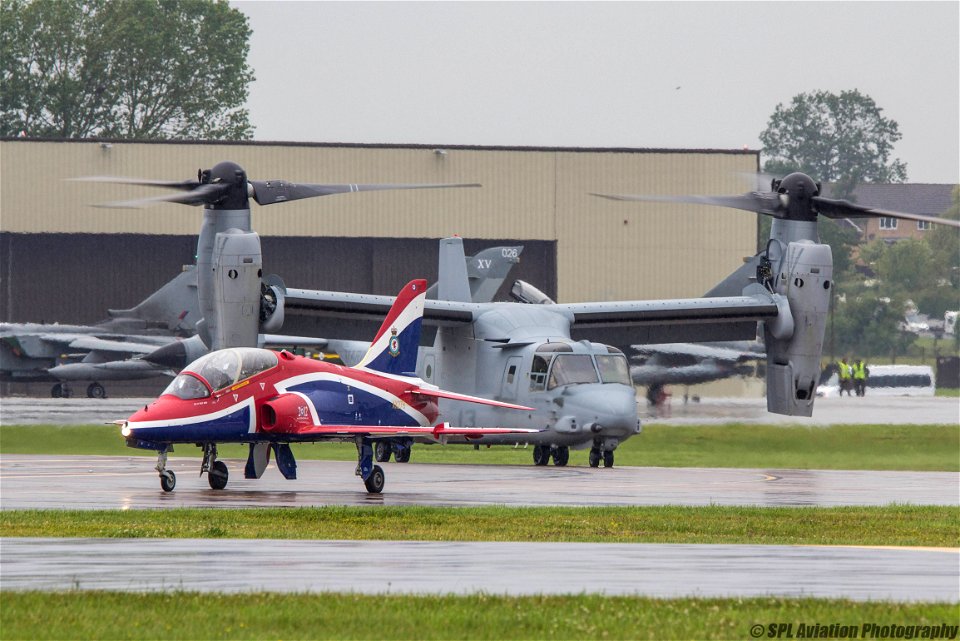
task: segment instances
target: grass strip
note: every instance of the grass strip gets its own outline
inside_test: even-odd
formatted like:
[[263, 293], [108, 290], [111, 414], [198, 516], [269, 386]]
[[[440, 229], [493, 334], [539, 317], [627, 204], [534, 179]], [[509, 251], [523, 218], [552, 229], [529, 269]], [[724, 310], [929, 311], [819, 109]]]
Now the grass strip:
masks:
[[[624, 442], [616, 451], [616, 465], [680, 467], [741, 467], [758, 468], [943, 471], [960, 471], [960, 425], [842, 425], [827, 427], [751, 425], [733, 423], [724, 425], [694, 426], [645, 426], [643, 433]], [[156, 453], [128, 448], [114, 426], [0, 425], [0, 454], [142, 455], [154, 457]], [[531, 465], [533, 450], [503, 446], [475, 450], [470, 446], [434, 446], [416, 445], [413, 452], [412, 462]], [[317, 443], [292, 446], [300, 459], [356, 460], [356, 450], [352, 443]], [[220, 449], [221, 458], [246, 458], [246, 446], [224, 444]], [[570, 465], [587, 466], [588, 451], [578, 450], [570, 453]], [[176, 455], [200, 456], [200, 450], [193, 446], [177, 446]]]
[[0, 513], [0, 535], [8, 537], [207, 538], [357, 540], [616, 542], [842, 545], [874, 545], [960, 547], [960, 506], [812, 507], [784, 508], [714, 506], [592, 507], [541, 508], [491, 507], [444, 508], [415, 506], [393, 507], [329, 507], [216, 509], [180, 508], [164, 510], [5, 510]]
[[111, 592], [4, 592], [0, 620], [4, 639], [167, 639], [466, 639], [750, 639], [752, 627], [759, 626], [764, 639], [771, 624], [793, 624], [794, 636], [802, 624], [858, 626], [867, 623], [921, 626], [957, 625], [958, 605], [942, 603], [853, 602], [848, 600], [763, 598], [735, 599], [608, 597], [595, 595], [510, 597], [493, 595], [435, 596], [246, 593], [234, 595], [185, 592], [139, 594]]

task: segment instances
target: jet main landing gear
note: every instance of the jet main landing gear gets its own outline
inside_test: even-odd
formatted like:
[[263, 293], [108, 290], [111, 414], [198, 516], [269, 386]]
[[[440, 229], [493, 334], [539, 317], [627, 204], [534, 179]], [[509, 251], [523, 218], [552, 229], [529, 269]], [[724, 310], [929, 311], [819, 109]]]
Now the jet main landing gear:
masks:
[[355, 441], [358, 453], [358, 464], [356, 468], [355, 474], [363, 480], [368, 492], [373, 494], [377, 494], [381, 493], [385, 484], [385, 476], [381, 466], [373, 464], [374, 454], [374, 448], [369, 439], [365, 438], [357, 438]]
[[221, 461], [217, 460], [217, 447], [215, 443], [206, 443], [202, 445], [204, 453], [201, 468], [201, 475], [206, 471], [208, 475], [208, 482], [211, 488], [215, 490], [221, 490], [225, 488], [227, 484], [229, 475], [227, 465]]

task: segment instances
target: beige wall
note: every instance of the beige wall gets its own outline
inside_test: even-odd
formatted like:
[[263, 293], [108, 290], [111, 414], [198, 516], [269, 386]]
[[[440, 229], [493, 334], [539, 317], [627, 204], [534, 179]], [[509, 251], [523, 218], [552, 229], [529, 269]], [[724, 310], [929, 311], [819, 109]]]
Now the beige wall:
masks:
[[350, 147], [297, 145], [146, 143], [50, 142], [0, 140], [0, 232], [35, 232], [195, 234], [199, 228], [200, 209], [164, 204], [138, 210], [93, 208], [89, 205], [164, 193], [151, 188], [68, 181], [74, 177], [99, 175], [185, 180], [224, 159], [241, 163], [252, 180], [281, 178], [296, 182], [333, 183], [480, 182], [482, 189], [362, 193], [334, 196], [263, 207], [253, 206], [254, 228], [263, 235], [359, 236], [433, 238], [456, 234], [471, 238], [522, 238], [558, 241], [558, 299], [564, 301], [697, 296], [739, 265], [741, 257], [754, 254], [756, 218], [750, 213], [689, 205], [613, 202], [590, 196], [589, 192], [647, 194], [736, 194], [746, 191], [748, 183], [741, 174], [757, 171], [757, 153], [721, 152], [450, 148], [438, 155], [432, 148]]

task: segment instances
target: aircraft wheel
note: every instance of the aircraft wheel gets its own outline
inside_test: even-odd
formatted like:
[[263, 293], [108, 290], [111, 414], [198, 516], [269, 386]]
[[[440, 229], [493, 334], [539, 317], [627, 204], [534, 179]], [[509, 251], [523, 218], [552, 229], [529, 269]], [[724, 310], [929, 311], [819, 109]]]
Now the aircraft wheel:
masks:
[[552, 450], [552, 454], [555, 466], [567, 466], [569, 459], [569, 448], [565, 446], [560, 446]]
[[603, 463], [605, 468], [612, 468], [614, 465], [614, 453], [611, 449], [611, 451], [603, 451]]
[[409, 462], [411, 454], [412, 448], [408, 447], [404, 447], [398, 452], [394, 454], [394, 458], [397, 463], [405, 463]]
[[391, 444], [387, 441], [377, 441], [374, 445], [374, 457], [377, 462], [389, 462], [391, 455]]
[[106, 398], [105, 388], [100, 384], [95, 381], [88, 386], [87, 391], [87, 395], [89, 398], [102, 399]]
[[597, 448], [591, 448], [589, 455], [589, 465], [594, 468], [598, 467], [600, 462], [601, 456], [600, 450]]
[[385, 476], [381, 466], [375, 465], [369, 477], [364, 482], [368, 492], [376, 494], [381, 493], [385, 484]]
[[538, 446], [540, 445], [534, 447], [533, 452], [533, 461], [536, 466], [543, 466], [549, 464], [550, 454], [550, 448], [547, 446]]
[[215, 461], [208, 473], [208, 481], [211, 488], [215, 490], [221, 490], [226, 487], [228, 480], [228, 469], [225, 463], [221, 461]]
[[51, 392], [51, 398], [63, 398], [63, 386], [59, 383], [52, 385]]
[[160, 481], [161, 487], [164, 492], [172, 492], [176, 485], [176, 474], [171, 470], [165, 470], [160, 473]]

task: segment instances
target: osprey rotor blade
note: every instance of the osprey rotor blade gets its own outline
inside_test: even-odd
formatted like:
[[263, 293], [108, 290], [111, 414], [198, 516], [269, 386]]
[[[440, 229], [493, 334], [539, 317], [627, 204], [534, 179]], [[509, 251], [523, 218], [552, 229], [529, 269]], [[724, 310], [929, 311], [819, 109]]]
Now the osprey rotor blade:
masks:
[[148, 186], [188, 191], [196, 188], [200, 183], [196, 180], [174, 181], [166, 181], [147, 179], [105, 176], [88, 176], [66, 179], [71, 181], [86, 182], [96, 182], [116, 184], [123, 184], [143, 186]]
[[734, 196], [657, 196], [635, 195], [615, 195], [592, 193], [591, 195], [612, 200], [622, 201], [687, 203], [720, 206], [776, 216], [779, 210], [780, 201], [777, 194], [771, 193], [752, 192], [747, 194]]
[[839, 200], [820, 197], [814, 197], [814, 201], [820, 214], [831, 218], [871, 218], [884, 217], [927, 222], [946, 225], [960, 228], [960, 221], [919, 214], [883, 210], [861, 206], [845, 200]]
[[93, 206], [103, 208], [142, 208], [153, 204], [165, 202], [197, 206], [216, 202], [229, 188], [229, 185], [217, 184], [196, 185], [191, 191], [123, 201], [116, 201], [100, 204]]
[[271, 180], [267, 181], [248, 181], [253, 189], [252, 198], [262, 206], [277, 203], [315, 197], [354, 192], [390, 190], [480, 187], [478, 183], [462, 184], [301, 184], [280, 180]]

